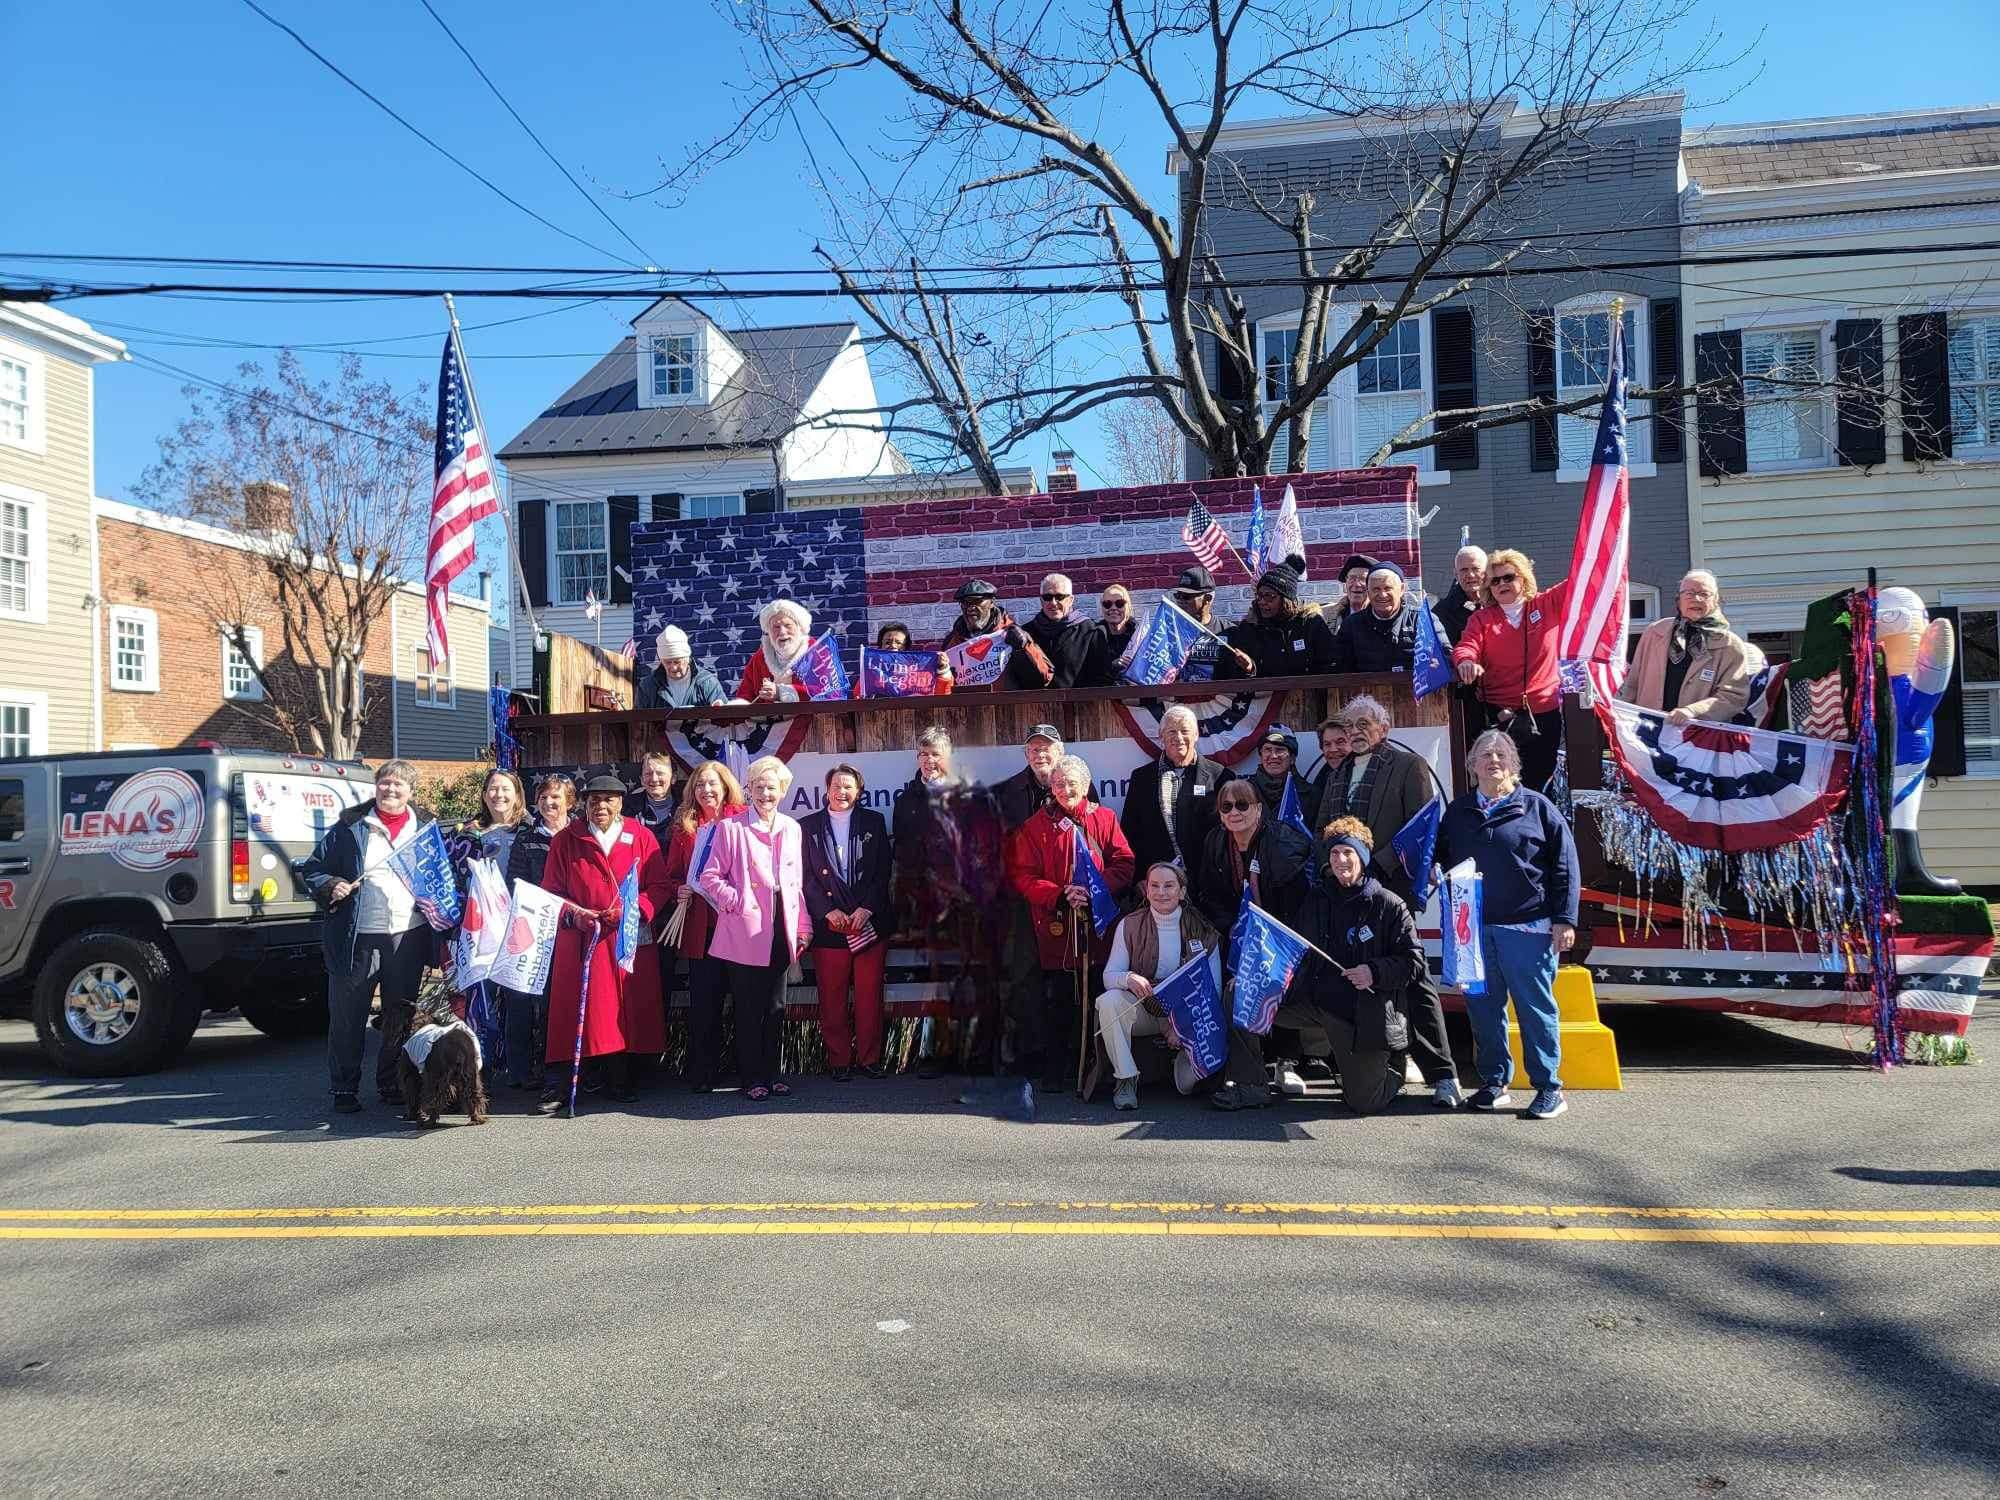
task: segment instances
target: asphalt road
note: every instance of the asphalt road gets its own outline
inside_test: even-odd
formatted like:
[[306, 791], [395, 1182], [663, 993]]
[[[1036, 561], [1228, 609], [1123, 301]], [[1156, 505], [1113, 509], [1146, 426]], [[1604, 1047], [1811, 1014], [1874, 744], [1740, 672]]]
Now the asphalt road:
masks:
[[[562, 1123], [505, 1113], [485, 1128], [406, 1133], [383, 1112], [329, 1116], [318, 1046], [266, 1041], [237, 1022], [211, 1023], [173, 1071], [119, 1083], [49, 1079], [20, 1026], [0, 1036], [0, 1495], [1296, 1495], [1807, 1496], [2000, 1495], [2000, 1102], [1990, 1065], [1874, 1073], [1853, 1064], [1860, 1033], [1616, 1007], [1627, 1090], [1578, 1096], [1555, 1123], [1439, 1115], [1418, 1101], [1364, 1122], [1324, 1100], [1232, 1117], [1149, 1092], [1136, 1116], [1064, 1103], [1032, 1125], [996, 1122], [958, 1106], [956, 1080], [804, 1085], [792, 1102], [759, 1110], [659, 1084], [637, 1108]], [[2000, 1057], [2000, 1021], [1975, 1022], [1975, 1051]]]

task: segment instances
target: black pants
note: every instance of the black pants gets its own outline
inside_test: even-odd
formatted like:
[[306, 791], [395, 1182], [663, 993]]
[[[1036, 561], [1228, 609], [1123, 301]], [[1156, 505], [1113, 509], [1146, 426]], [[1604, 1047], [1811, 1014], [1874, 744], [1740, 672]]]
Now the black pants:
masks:
[[1039, 1079], [1052, 1088], [1072, 1081], [1079, 1026], [1077, 971], [1070, 969], [1039, 971], [1039, 981], [1024, 997], [1025, 1003], [1015, 1006], [1016, 1046], [1013, 1071], [1016, 1077]]
[[1516, 744], [1522, 760], [1521, 784], [1537, 791], [1543, 791], [1554, 772], [1561, 740], [1562, 714], [1560, 706], [1545, 712], [1515, 711], [1504, 726], [1499, 724], [1499, 716], [1503, 711], [1488, 705], [1485, 710], [1487, 727], [1503, 727]]
[[744, 1089], [775, 1084], [779, 1074], [787, 972], [790, 962], [788, 930], [781, 917], [774, 929], [772, 958], [764, 965], [752, 966], [724, 960], [728, 984], [734, 1000], [734, 1014], [740, 1086]]
[[504, 988], [500, 993], [505, 1032], [506, 1076], [510, 1086], [539, 1087], [544, 1081], [548, 1008], [547, 995], [532, 995]]
[[691, 1087], [710, 1088], [716, 1082], [721, 1062], [721, 1030], [724, 1000], [729, 988], [728, 970], [738, 967], [713, 957], [701, 957], [688, 960], [689, 978], [688, 1044], [686, 1076]]
[[398, 1065], [399, 1043], [408, 1027], [430, 949], [431, 933], [427, 927], [419, 927], [397, 934], [358, 934], [354, 941], [354, 967], [345, 979], [328, 978], [330, 1025], [328, 1047], [332, 1092], [358, 1093], [370, 1005], [379, 984], [381, 995], [381, 1041], [376, 1068], [376, 1089], [381, 1095], [394, 1096], [400, 1091]]
[[[1426, 963], [1406, 992], [1406, 1014], [1409, 1056], [1417, 1062], [1426, 1084], [1433, 1085], [1445, 1078], [1457, 1077], [1436, 983]], [[1390, 868], [1378, 861], [1370, 871], [1417, 916], [1413, 889], [1400, 867]]]

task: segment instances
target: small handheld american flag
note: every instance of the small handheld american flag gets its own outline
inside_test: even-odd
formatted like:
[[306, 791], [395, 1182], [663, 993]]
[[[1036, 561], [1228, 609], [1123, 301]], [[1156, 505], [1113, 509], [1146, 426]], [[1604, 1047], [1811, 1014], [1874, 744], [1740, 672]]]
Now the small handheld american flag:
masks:
[[1211, 570], [1219, 568], [1223, 556], [1228, 547], [1228, 539], [1226, 531], [1199, 498], [1192, 501], [1183, 529], [1183, 541], [1202, 564]]
[[871, 920], [863, 924], [859, 930], [850, 930], [846, 935], [846, 942], [851, 952], [859, 952], [880, 940], [873, 926]]

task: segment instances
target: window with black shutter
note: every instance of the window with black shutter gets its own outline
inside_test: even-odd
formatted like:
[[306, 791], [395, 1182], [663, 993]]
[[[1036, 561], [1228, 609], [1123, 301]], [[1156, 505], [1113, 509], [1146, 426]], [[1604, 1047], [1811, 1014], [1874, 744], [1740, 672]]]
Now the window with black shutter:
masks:
[[1836, 456], [1842, 465], [1863, 466], [1883, 463], [1886, 456], [1886, 433], [1883, 388], [1884, 359], [1882, 325], [1878, 319], [1843, 319], [1834, 324], [1837, 423]]
[[1741, 331], [1727, 330], [1698, 334], [1695, 339], [1695, 379], [1700, 389], [1696, 404], [1696, 431], [1699, 473], [1710, 478], [1747, 472], [1747, 447], [1743, 395]]
[[607, 504], [611, 574], [609, 582], [609, 599], [612, 604], [630, 603], [632, 598], [631, 567], [631, 529], [638, 519], [638, 497], [634, 495], [611, 495]]
[[[1470, 307], [1439, 307], [1431, 313], [1434, 409], [1440, 411], [1467, 410], [1478, 405], [1477, 361], [1473, 311]], [[1473, 470], [1479, 467], [1478, 430], [1468, 425], [1472, 419], [1466, 418], [1439, 424], [1443, 434], [1434, 446], [1435, 468], [1445, 471]]]
[[1948, 331], [1946, 314], [1933, 312], [1898, 317], [1899, 399], [1903, 454], [1905, 461], [1933, 460], [1951, 457], [1953, 451], [1950, 386], [1947, 352]]
[[[1674, 298], [1659, 298], [1650, 302], [1651, 385], [1657, 390], [1678, 385], [1681, 375], [1680, 301]], [[1656, 462], [1684, 462], [1684, 426], [1682, 397], [1674, 396], [1654, 397], [1652, 404], [1653, 419], [1652, 454]]]
[[677, 521], [682, 518], [682, 494], [677, 492], [654, 493], [650, 498], [650, 520], [654, 522]]
[[[1540, 309], [1529, 314], [1526, 321], [1526, 339], [1529, 389], [1531, 397], [1553, 404], [1556, 396], [1556, 324], [1552, 309]], [[1536, 471], [1555, 471], [1561, 466], [1556, 414], [1552, 410], [1538, 413], [1530, 419], [1530, 469]]]
[[547, 500], [529, 499], [516, 502], [516, 540], [521, 568], [529, 595], [528, 604], [534, 608], [547, 607], [550, 602], [547, 549]]
[[769, 514], [779, 511], [778, 493], [775, 489], [766, 488], [743, 491], [744, 514]]

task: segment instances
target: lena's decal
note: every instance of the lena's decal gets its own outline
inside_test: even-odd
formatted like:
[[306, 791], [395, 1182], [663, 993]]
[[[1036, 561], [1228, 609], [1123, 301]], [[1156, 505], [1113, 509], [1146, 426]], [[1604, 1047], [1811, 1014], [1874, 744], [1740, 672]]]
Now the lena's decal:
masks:
[[200, 775], [169, 769], [155, 769], [121, 777], [69, 777], [62, 781], [61, 850], [63, 854], [107, 854], [126, 868], [142, 872], [158, 870], [195, 852], [205, 820], [205, 793]]

